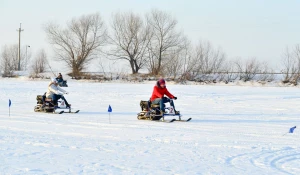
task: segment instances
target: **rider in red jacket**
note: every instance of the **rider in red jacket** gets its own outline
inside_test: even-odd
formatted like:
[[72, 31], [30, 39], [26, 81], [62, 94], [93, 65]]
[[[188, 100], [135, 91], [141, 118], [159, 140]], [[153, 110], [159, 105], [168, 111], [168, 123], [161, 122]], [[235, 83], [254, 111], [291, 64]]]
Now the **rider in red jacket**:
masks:
[[[170, 102], [170, 105], [173, 106], [174, 110], [176, 114], [178, 113], [175, 109], [175, 107], [173, 102], [174, 101], [169, 99], [177, 99], [177, 97], [176, 97], [170, 93], [166, 87], [166, 84], [164, 79], [160, 79], [156, 84], [154, 87], [152, 95], [150, 99], [151, 103], [154, 104], [160, 104], [160, 108], [163, 113], [165, 112], [164, 105], [164, 103]], [[165, 94], [167, 97], [164, 97]], [[167, 98], [168, 96], [170, 98]]]

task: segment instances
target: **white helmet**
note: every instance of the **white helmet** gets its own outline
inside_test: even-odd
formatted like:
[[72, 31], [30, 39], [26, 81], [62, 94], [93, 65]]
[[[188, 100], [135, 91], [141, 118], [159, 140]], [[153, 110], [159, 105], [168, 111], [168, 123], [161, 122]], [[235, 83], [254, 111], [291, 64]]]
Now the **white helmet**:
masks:
[[55, 79], [57, 78], [52, 78], [51, 81], [53, 83], [57, 83], [59, 82]]

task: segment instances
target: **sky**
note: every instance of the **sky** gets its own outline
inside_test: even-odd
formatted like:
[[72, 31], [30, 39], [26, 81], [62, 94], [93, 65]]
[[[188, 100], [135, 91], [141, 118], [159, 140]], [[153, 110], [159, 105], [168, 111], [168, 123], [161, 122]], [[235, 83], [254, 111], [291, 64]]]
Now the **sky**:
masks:
[[50, 1], [34, 0], [20, 1], [22, 0], [0, 0], [0, 50], [5, 45], [18, 43], [18, 34], [17, 30], [22, 22], [21, 44], [24, 46], [30, 44], [30, 50], [33, 54], [39, 49], [43, 48], [47, 51], [49, 58], [53, 57], [51, 44], [49, 45], [43, 28], [43, 24], [52, 21], [63, 24], [74, 17], [99, 12], [103, 18], [107, 25], [109, 25], [112, 13], [119, 12], [126, 12], [131, 11], [143, 15], [155, 8], [169, 13], [175, 17], [178, 21], [178, 29], [182, 31], [191, 40], [193, 44], [197, 44], [201, 40], [208, 41], [215, 47], [220, 47], [226, 54], [228, 59], [234, 59], [239, 58], [246, 59], [255, 58], [260, 61], [265, 61], [269, 63], [273, 69], [280, 69], [283, 53], [287, 47], [291, 48], [300, 43], [300, 35], [297, 35], [300, 30], [300, 12], [298, 9], [300, 6], [300, 1], [294, 0], [285, 1], [279, 0], [228, 0], [224, 1], [220, 0], [192, 0], [188, 1], [176, 0], [153, 0], [149, 1], [133, 0], [87, 0], [83, 1], [73, 0], [54, 0]]

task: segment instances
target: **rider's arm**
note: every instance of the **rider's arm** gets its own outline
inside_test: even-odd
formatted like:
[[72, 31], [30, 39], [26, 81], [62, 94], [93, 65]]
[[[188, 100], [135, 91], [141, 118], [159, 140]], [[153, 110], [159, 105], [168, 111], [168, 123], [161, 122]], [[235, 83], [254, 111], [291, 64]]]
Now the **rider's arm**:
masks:
[[59, 90], [57, 86], [56, 88], [56, 86], [52, 84], [52, 86], [51, 84], [48, 88], [49, 91], [53, 93], [59, 95], [63, 95], [57, 90]]
[[57, 85], [57, 89], [62, 92], [65, 93], [66, 93], [66, 91], [58, 86]]
[[174, 94], [173, 96], [166, 88], [166, 90], [165, 94], [170, 98], [173, 99], [174, 98]]

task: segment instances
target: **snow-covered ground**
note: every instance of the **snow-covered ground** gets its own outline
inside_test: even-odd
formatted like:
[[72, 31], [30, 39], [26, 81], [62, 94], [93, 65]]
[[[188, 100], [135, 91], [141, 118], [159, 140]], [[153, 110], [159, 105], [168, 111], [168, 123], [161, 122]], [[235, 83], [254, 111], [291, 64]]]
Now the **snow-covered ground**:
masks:
[[[298, 127], [293, 133], [289, 133], [283, 136], [292, 126], [298, 126], [300, 119], [300, 89], [296, 87], [275, 87], [212, 85], [167, 85], [169, 91], [179, 98], [175, 103], [177, 109], [183, 114], [183, 118], [194, 118], [189, 122], [181, 122], [167, 123], [137, 120], [137, 114], [140, 110], [139, 101], [149, 99], [154, 83], [150, 82], [143, 84], [115, 83], [93, 83], [77, 81], [68, 81], [69, 87], [65, 88], [69, 93], [66, 97], [75, 109], [81, 109], [79, 114], [55, 114], [37, 113], [33, 111], [36, 101], [36, 95], [45, 93], [49, 81], [39, 81], [16, 79], [0, 79], [0, 175], [15, 174], [122, 174], [228, 174], [300, 174], [300, 148], [299, 143], [300, 137]], [[110, 104], [113, 110], [110, 124], [107, 109]], [[12, 101], [9, 118], [8, 99]]]

